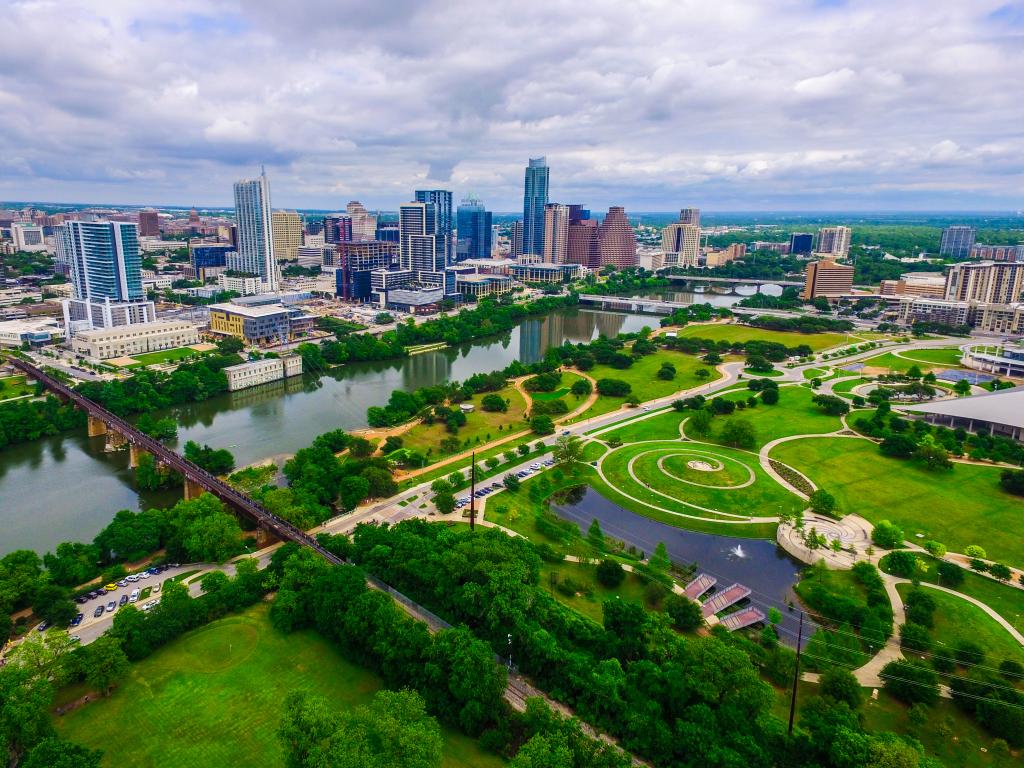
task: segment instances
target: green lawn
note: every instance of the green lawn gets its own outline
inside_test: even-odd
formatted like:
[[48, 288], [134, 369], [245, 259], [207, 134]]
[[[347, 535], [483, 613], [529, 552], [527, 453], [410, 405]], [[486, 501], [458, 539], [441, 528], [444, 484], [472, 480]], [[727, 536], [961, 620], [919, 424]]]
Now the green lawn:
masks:
[[[283, 635], [269, 624], [265, 603], [184, 635], [147, 659], [132, 665], [130, 676], [106, 699], [97, 699], [55, 720], [59, 735], [104, 752], [104, 765], [143, 768], [229, 766], [283, 766], [283, 754], [276, 736], [284, 698], [293, 690], [303, 689], [325, 697], [339, 710], [368, 702], [382, 684], [373, 673], [342, 658], [332, 646], [312, 630]], [[472, 739], [445, 729], [445, 767], [502, 766], [500, 758], [484, 752]]]
[[35, 390], [34, 385], [28, 384], [24, 375], [15, 375], [7, 377], [0, 378], [0, 401], [7, 400], [33, 394]]
[[[596, 580], [596, 566], [571, 562], [551, 563], [543, 562], [541, 569], [541, 585], [545, 588], [559, 601], [600, 624], [603, 622], [603, 601], [610, 599], [620, 599], [644, 603], [644, 581], [635, 574], [627, 574], [626, 578], [619, 587], [612, 589], [603, 586]], [[566, 584], [567, 580], [579, 586], [578, 592], [570, 595], [558, 588], [558, 584]]]
[[884, 369], [897, 373], [904, 373], [915, 365], [924, 372], [932, 369], [936, 370], [959, 367], [960, 353], [958, 349], [939, 349], [935, 350], [916, 350], [904, 352], [899, 356], [892, 353], [887, 353], [862, 361], [866, 367]]
[[[996, 668], [1003, 660], [1012, 659], [1024, 664], [1024, 648], [1001, 626], [978, 607], [958, 597], [932, 589], [923, 588], [935, 602], [934, 625], [930, 630], [934, 645], [931, 653], [952, 658], [959, 643], [969, 641], [976, 643], [985, 650], [986, 656], [984, 664]], [[913, 588], [912, 584], [898, 584], [897, 589], [904, 600]]]
[[995, 467], [958, 464], [949, 472], [929, 472], [916, 463], [882, 456], [874, 442], [849, 438], [809, 438], [782, 444], [772, 451], [772, 457], [793, 466], [836, 497], [838, 514], [857, 513], [872, 522], [889, 519], [903, 527], [907, 537], [913, 541], [917, 533], [944, 543], [951, 551], [962, 552], [970, 543], [983, 545], [991, 558], [1018, 566], [1024, 565], [1024, 544], [1019, 534], [1024, 505], [1024, 500], [1001, 491], [998, 485], [1000, 470]]
[[962, 355], [960, 348], [941, 348], [939, 349], [927, 349], [913, 350], [900, 353], [904, 357], [910, 358], [913, 360], [932, 365], [936, 365], [946, 367], [959, 367]]
[[[526, 408], [525, 400], [515, 387], [510, 385], [494, 393], [509, 401], [509, 409], [504, 412], [490, 412], [482, 410], [480, 406], [483, 394], [475, 395], [470, 401], [476, 406], [474, 411], [467, 414], [467, 424], [460, 428], [456, 437], [465, 445], [459, 450], [466, 450], [479, 439], [481, 444], [527, 429], [527, 425], [524, 419]], [[438, 460], [444, 457], [439, 445], [442, 440], [451, 436], [444, 423], [435, 421], [433, 425], [419, 424], [402, 434], [403, 447], [420, 450], [425, 453], [430, 450], [429, 459]], [[470, 445], [464, 444], [468, 440]]]
[[[531, 398], [535, 401], [548, 401], [562, 398], [570, 393], [572, 385], [583, 377], [578, 374], [568, 371], [562, 371], [561, 387], [553, 392], [535, 392], [531, 393]], [[578, 405], [578, 401], [582, 399], [572, 396], [565, 399], [571, 410]]]
[[676, 331], [679, 337], [694, 337], [728, 342], [758, 340], [778, 342], [788, 347], [794, 347], [805, 344], [817, 351], [848, 342], [849, 337], [844, 334], [833, 333], [811, 334], [804, 334], [796, 332], [785, 332], [762, 329], [736, 323], [728, 324], [690, 324]]
[[[829, 433], [843, 428], [840, 419], [826, 414], [812, 403], [813, 391], [801, 386], [786, 386], [779, 389], [780, 398], [777, 404], [771, 405], [760, 403], [757, 407], [734, 411], [732, 415], [715, 417], [712, 422], [712, 432], [708, 439], [713, 442], [721, 442], [721, 436], [726, 424], [731, 420], [742, 419], [750, 422], [756, 431], [756, 444], [758, 448], [776, 438], [793, 435]], [[742, 391], [722, 396], [732, 400], [744, 401], [754, 392]]]
[[154, 352], [131, 356], [133, 360], [145, 365], [159, 364], [178, 361], [193, 356], [201, 357], [209, 353], [199, 351], [190, 347], [182, 347], [167, 350], [163, 350]]
[[[997, 581], [964, 568], [964, 581], [954, 588], [949, 584], [942, 585], [980, 600], [997, 612], [1020, 632], [1024, 633], [1024, 591]], [[939, 583], [935, 559], [918, 552], [918, 557], [926, 564], [927, 570], [916, 575], [920, 582]], [[880, 566], [886, 571], [886, 558], [883, 558]]]
[[847, 394], [851, 393], [853, 389], [863, 384], [870, 383], [870, 379], [858, 376], [854, 373], [850, 373], [849, 376], [855, 376], [855, 378], [851, 378], [833, 385], [833, 392], [837, 394]]
[[679, 424], [687, 414], [670, 409], [665, 412], [646, 418], [639, 418], [629, 422], [618, 428], [598, 435], [597, 439], [608, 441], [617, 438], [624, 443], [628, 443], [646, 440], [671, 440], [680, 438]]

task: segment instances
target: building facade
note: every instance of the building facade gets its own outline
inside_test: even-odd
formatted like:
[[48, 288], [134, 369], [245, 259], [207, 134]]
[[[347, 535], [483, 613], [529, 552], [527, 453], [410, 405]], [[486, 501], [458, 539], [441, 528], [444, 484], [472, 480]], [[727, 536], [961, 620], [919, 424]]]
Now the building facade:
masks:
[[351, 222], [351, 233], [350, 240], [359, 241], [364, 241], [377, 239], [377, 216], [369, 213], [360, 201], [350, 201], [345, 208]]
[[15, 250], [25, 252], [41, 252], [46, 250], [46, 246], [43, 227], [34, 224], [22, 222], [11, 223], [10, 230]]
[[618, 268], [634, 267], [637, 263], [636, 244], [635, 236], [632, 228], [628, 221], [623, 206], [611, 206], [609, 210], [601, 224], [598, 231], [600, 260], [601, 265], [612, 265]]
[[569, 207], [563, 204], [555, 203], [549, 203], [545, 205], [544, 214], [543, 250], [542, 257], [545, 262], [556, 263], [565, 263], [567, 259], [567, 247], [569, 220]]
[[971, 259], [994, 261], [1007, 261], [1011, 262], [1024, 261], [1024, 245], [982, 245], [976, 244], [971, 248], [970, 255]]
[[905, 273], [897, 280], [881, 280], [879, 294], [885, 296], [918, 296], [943, 299], [945, 295], [946, 278], [941, 273], [925, 272], [918, 273]]
[[692, 208], [681, 208], [678, 223], [694, 225], [700, 228], [701, 217], [701, 213], [699, 208], [690, 207]]
[[1005, 304], [1019, 302], [1024, 288], [1024, 262], [979, 262], [954, 264], [946, 276], [945, 293], [944, 299], [955, 301], [970, 301], [982, 303], [1001, 303]]
[[969, 257], [976, 235], [976, 229], [970, 226], [954, 225], [943, 229], [940, 242], [939, 255], [958, 259], [965, 259]]
[[274, 255], [277, 260], [283, 260], [294, 261], [297, 257], [297, 249], [303, 245], [303, 224], [301, 216], [295, 211], [278, 210], [272, 212], [272, 227], [274, 247]]
[[337, 296], [347, 301], [365, 301], [371, 299], [372, 283], [371, 275], [374, 270], [387, 268], [398, 261], [399, 243], [372, 240], [367, 241], [343, 243], [337, 246], [336, 267]]
[[257, 360], [227, 367], [223, 370], [227, 378], [229, 391], [234, 391], [295, 376], [301, 375], [303, 371], [302, 358], [297, 355], [287, 355], [283, 357]]
[[432, 205], [434, 219], [433, 232], [435, 239], [435, 247], [438, 251], [436, 261], [440, 264], [442, 269], [454, 261], [454, 241], [453, 237], [454, 227], [452, 199], [452, 194], [449, 190], [415, 190], [414, 201]]
[[296, 308], [274, 304], [249, 306], [230, 303], [209, 305], [210, 331], [215, 334], [235, 336], [250, 345], [271, 345], [282, 344], [308, 334], [314, 326], [315, 318], [306, 315]]
[[142, 237], [159, 237], [160, 231], [159, 213], [155, 210], [151, 209], [147, 209], [139, 212], [138, 216], [139, 234]]
[[666, 226], [662, 233], [662, 250], [665, 255], [664, 266], [675, 266], [694, 267], [698, 266], [698, 258], [700, 250], [700, 229], [698, 225], [686, 223], [674, 223]]
[[810, 301], [820, 296], [827, 297], [836, 297], [848, 294], [852, 291], [854, 269], [851, 265], [840, 264], [833, 260], [827, 259], [806, 264], [805, 283], [801, 296], [805, 301]]
[[813, 251], [814, 234], [810, 233], [791, 233], [789, 244], [789, 253], [795, 255], [810, 256]]
[[124, 326], [81, 331], [72, 338], [71, 348], [78, 354], [97, 359], [106, 359], [130, 356], [191, 345], [199, 342], [198, 328], [194, 324], [181, 320], [165, 320], [154, 322]]
[[446, 265], [444, 261], [444, 250], [438, 247], [436, 241], [435, 227], [437, 220], [432, 203], [417, 201], [400, 206], [399, 215], [400, 241], [400, 265], [402, 269], [412, 271], [420, 281], [442, 283], [443, 279], [439, 277]]
[[567, 236], [566, 263], [578, 264], [589, 269], [596, 269], [600, 267], [600, 256], [598, 232], [598, 222], [590, 218], [590, 212], [581, 205], [569, 205], [569, 219]]
[[822, 255], [831, 255], [837, 257], [844, 258], [848, 255], [851, 243], [852, 231], [848, 226], [835, 226], [819, 228], [817, 252]]
[[237, 249], [240, 271], [258, 275], [265, 284], [267, 291], [276, 291], [279, 287], [278, 265], [275, 258], [269, 185], [265, 172], [258, 179], [239, 180], [234, 186], [235, 210], [237, 230]]
[[457, 236], [455, 256], [457, 261], [462, 261], [469, 258], [480, 259], [490, 257], [492, 249], [492, 213], [486, 210], [479, 199], [467, 196], [458, 206], [456, 214], [456, 230]]
[[541, 256], [544, 251], [544, 207], [548, 203], [549, 183], [549, 169], [544, 156], [539, 158], [530, 158], [526, 167], [524, 184], [523, 229], [521, 250], [513, 255], [523, 254]]
[[342, 242], [350, 242], [353, 238], [353, 223], [351, 217], [346, 214], [335, 214], [324, 217], [323, 222], [323, 235], [325, 244], [335, 245]]

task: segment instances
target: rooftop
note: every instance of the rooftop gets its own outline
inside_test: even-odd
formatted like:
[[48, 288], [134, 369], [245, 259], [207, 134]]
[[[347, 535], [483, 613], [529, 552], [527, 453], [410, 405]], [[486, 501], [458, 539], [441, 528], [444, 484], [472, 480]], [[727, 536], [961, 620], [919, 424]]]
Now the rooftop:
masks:
[[231, 303], [210, 304], [210, 309], [226, 312], [253, 318], [265, 317], [283, 313], [287, 313], [292, 310], [280, 304], [253, 306], [248, 306]]
[[905, 407], [906, 411], [943, 415], [988, 422], [1024, 429], [1024, 387], [1017, 388], [957, 399]]

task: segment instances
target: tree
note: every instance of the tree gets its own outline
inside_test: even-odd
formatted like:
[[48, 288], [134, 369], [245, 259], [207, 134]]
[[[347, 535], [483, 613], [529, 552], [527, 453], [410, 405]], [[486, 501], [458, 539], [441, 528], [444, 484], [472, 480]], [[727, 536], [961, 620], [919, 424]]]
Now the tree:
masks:
[[349, 476], [342, 479], [338, 487], [339, 499], [343, 508], [347, 511], [355, 509], [369, 494], [369, 483], [367, 479], [361, 476]]
[[913, 454], [917, 447], [913, 438], [906, 434], [900, 433], [889, 433], [882, 441], [879, 446], [880, 451], [883, 455], [900, 458], [905, 458], [909, 457]]
[[709, 369], [701, 367], [694, 371], [694, 376], [701, 380], [707, 379], [711, 376], [711, 372]]
[[1007, 469], [1002, 471], [1000, 478], [1000, 486], [1006, 491], [1015, 495], [1024, 496], [1024, 469]]
[[85, 678], [87, 684], [101, 692], [104, 696], [108, 696], [113, 685], [127, 674], [130, 667], [130, 663], [116, 638], [104, 635], [86, 647]]
[[915, 364], [908, 369], [905, 374], [907, 378], [916, 380], [922, 378], [923, 374], [919, 366]]
[[973, 544], [966, 546], [964, 553], [967, 557], [983, 559], [987, 558], [987, 554], [984, 548], [978, 545]]
[[840, 667], [829, 667], [821, 676], [819, 680], [819, 691], [822, 696], [829, 696], [835, 700], [844, 702], [853, 710], [859, 709], [863, 702], [863, 689], [855, 676], [849, 671]]
[[686, 428], [691, 431], [698, 437], [705, 437], [709, 435], [711, 431], [713, 418], [713, 413], [705, 408], [702, 408], [693, 412], [686, 424]]
[[0, 669], [0, 753], [8, 757], [9, 764], [16, 764], [19, 757], [53, 731], [49, 712], [53, 697], [53, 686], [45, 675], [39, 675], [29, 667], [9, 662]]
[[880, 673], [885, 689], [898, 699], [908, 704], [922, 703], [930, 705], [936, 702], [939, 695], [938, 678], [934, 671], [916, 663], [898, 660], [890, 662], [884, 666]]
[[954, 385], [954, 390], [958, 396], [964, 396], [970, 393], [971, 389], [970, 383], [965, 379], [959, 379]]
[[404, 441], [401, 436], [391, 435], [386, 437], [382, 449], [382, 454], [387, 455], [403, 447]]
[[895, 549], [902, 546], [905, 537], [902, 529], [887, 520], [882, 520], [872, 529], [872, 541], [877, 545], [886, 549]]
[[953, 465], [949, 457], [949, 453], [940, 445], [936, 443], [931, 435], [928, 435], [917, 448], [913, 455], [914, 459], [923, 463], [928, 470], [952, 469]]
[[[888, 570], [894, 575], [906, 578], [910, 577], [917, 571], [917, 558], [914, 553], [906, 550], [896, 550], [889, 554], [886, 559]], [[900, 546], [902, 542], [896, 545]]]
[[223, 475], [232, 471], [235, 466], [235, 460], [233, 454], [226, 449], [214, 449], [207, 445], [202, 446], [190, 440], [185, 443], [184, 457], [189, 461], [215, 475]]
[[632, 386], [627, 382], [622, 380], [609, 378], [602, 378], [597, 381], [597, 390], [599, 394], [603, 396], [620, 397], [626, 397], [632, 393]]
[[507, 490], [514, 493], [518, 491], [521, 485], [520, 479], [514, 474], [508, 472], [503, 479], [503, 484]]
[[1004, 564], [998, 563], [993, 563], [989, 568], [989, 573], [997, 579], [1001, 581], [1009, 581], [1012, 577], [1012, 572], [1010, 568]]
[[901, 648], [909, 654], [925, 654], [930, 652], [932, 647], [932, 639], [926, 627], [914, 622], [908, 622], [900, 626], [900, 638]]
[[659, 541], [654, 552], [649, 558], [648, 565], [653, 571], [666, 574], [671, 564], [667, 551], [667, 548], [664, 542]]
[[506, 412], [508, 409], [508, 404], [504, 398], [497, 394], [492, 393], [483, 396], [481, 400], [481, 406], [482, 410], [490, 412]]
[[24, 761], [19, 764], [23, 768], [100, 768], [103, 751], [89, 749], [70, 741], [56, 737], [48, 737], [39, 742], [26, 756]]
[[570, 388], [571, 394], [578, 396], [586, 396], [591, 394], [592, 390], [592, 386], [589, 380], [581, 378], [575, 381]]
[[779, 390], [776, 388], [762, 390], [760, 397], [763, 403], [769, 405], [774, 405], [778, 403], [779, 399]]
[[703, 625], [703, 616], [700, 605], [682, 595], [671, 593], [663, 599], [663, 608], [675, 628], [682, 631], [693, 631]]
[[553, 453], [554, 459], [559, 466], [565, 469], [571, 469], [582, 462], [584, 447], [583, 441], [577, 435], [561, 435], [556, 441]]
[[765, 373], [774, 370], [774, 366], [767, 358], [762, 355], [756, 354], [748, 355], [746, 367], [752, 371], [760, 373]]
[[726, 422], [721, 434], [722, 440], [728, 445], [735, 447], [749, 449], [755, 446], [757, 439], [756, 431], [752, 423], [748, 420], [735, 417]]
[[937, 577], [941, 585], [955, 588], [963, 582], [965, 577], [963, 568], [954, 563], [943, 561], [937, 564], [936, 569]]
[[374, 451], [374, 446], [368, 439], [361, 437], [352, 437], [349, 443], [349, 447], [350, 455], [356, 458], [365, 458], [370, 456]]
[[834, 512], [836, 505], [836, 501], [833, 495], [823, 489], [819, 488], [812, 493], [809, 498], [809, 503], [813, 511], [818, 514], [828, 516]]
[[433, 501], [439, 513], [444, 514], [450, 514], [455, 508], [455, 497], [450, 491], [434, 494]]
[[812, 398], [812, 402], [822, 408], [826, 414], [834, 416], [840, 416], [849, 412], [850, 406], [847, 401], [837, 396], [825, 394], [817, 394]]
[[390, 471], [376, 466], [369, 466], [360, 473], [360, 476], [366, 479], [368, 484], [368, 497], [373, 498], [387, 498], [398, 492], [398, 485], [394, 480]]
[[554, 424], [550, 416], [544, 415], [535, 415], [530, 421], [531, 430], [538, 435], [549, 435], [555, 432]]
[[671, 380], [675, 378], [677, 372], [675, 366], [669, 362], [663, 362], [657, 374], [656, 374], [659, 379], [666, 380]]
[[620, 564], [614, 560], [606, 559], [600, 562], [596, 569], [596, 576], [599, 583], [610, 589], [617, 588], [626, 579], [626, 573]]
[[71, 601], [69, 591], [65, 588], [50, 583], [46, 583], [39, 587], [33, 600], [33, 612], [49, 625], [62, 627], [67, 626], [77, 613], [76, 605]]
[[605, 549], [606, 544], [604, 535], [598, 519], [594, 518], [589, 526], [587, 534], [587, 541], [596, 551], [601, 552]]

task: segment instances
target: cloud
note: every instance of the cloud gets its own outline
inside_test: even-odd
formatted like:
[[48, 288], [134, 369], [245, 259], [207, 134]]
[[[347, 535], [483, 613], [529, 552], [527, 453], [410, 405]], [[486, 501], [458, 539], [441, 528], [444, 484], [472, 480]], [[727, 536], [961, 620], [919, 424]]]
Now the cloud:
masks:
[[403, 0], [368, 5], [354, 0], [250, 0], [179, 0], [143, 5], [127, 0], [14, 0], [6, 6], [10, 34], [0, 48], [0, 198], [129, 202], [227, 204], [232, 182], [266, 162], [277, 205], [336, 209], [351, 198], [392, 210], [420, 185], [447, 185], [460, 197], [471, 190], [497, 211], [520, 208], [523, 168], [529, 156], [548, 155], [553, 200], [667, 211], [694, 203], [710, 209], [765, 207], [1024, 208], [1019, 72], [1024, 70], [1020, 2], [943, 0], [824, 2], [817, 0], [638, 0], [626, 6], [616, 0], [470, 2], [466, 0]]

